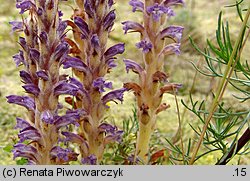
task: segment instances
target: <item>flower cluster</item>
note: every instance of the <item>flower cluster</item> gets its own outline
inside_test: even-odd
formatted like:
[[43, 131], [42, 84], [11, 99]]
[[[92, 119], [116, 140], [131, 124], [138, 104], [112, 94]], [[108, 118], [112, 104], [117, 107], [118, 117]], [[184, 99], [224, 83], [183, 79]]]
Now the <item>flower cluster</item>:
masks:
[[19, 157], [26, 158], [30, 164], [66, 164], [73, 160], [77, 160], [77, 154], [70, 149], [59, 147], [58, 143], [60, 135], [60, 129], [71, 124], [79, 125], [78, 121], [81, 115], [79, 110], [70, 110], [64, 115], [59, 115], [58, 110], [63, 107], [58, 103], [58, 97], [63, 94], [75, 95], [78, 91], [75, 84], [73, 84], [63, 76], [59, 75], [59, 69], [66, 57], [69, 51], [69, 45], [64, 39], [64, 31], [67, 25], [61, 18], [62, 14], [58, 9], [58, 0], [16, 0], [16, 6], [20, 11], [20, 15], [28, 11], [28, 17], [19, 22], [19, 21], [10, 22], [13, 31], [23, 32], [24, 37], [19, 37], [19, 42], [21, 49], [18, 54], [14, 55], [13, 58], [17, 66], [24, 65], [24, 69], [20, 71], [20, 76], [24, 85], [22, 86], [27, 95], [23, 96], [11, 95], [7, 97], [9, 103], [16, 104], [25, 107], [28, 111], [27, 121], [18, 117], [15, 129], [21, 129], [18, 135], [19, 141], [13, 148], [14, 158]]
[[113, 0], [84, 0], [76, 0], [77, 9], [75, 9], [71, 20], [67, 20], [67, 24], [73, 31], [73, 39], [65, 38], [65, 40], [70, 44], [70, 50], [63, 64], [65, 69], [71, 68], [78, 79], [72, 78], [70, 82], [76, 86], [78, 90], [74, 95], [74, 97], [67, 97], [66, 100], [69, 104], [74, 105], [75, 109], [85, 109], [86, 114], [81, 117], [80, 128], [77, 133], [68, 134], [64, 133], [67, 140], [77, 143], [80, 147], [82, 160], [82, 163], [88, 164], [99, 163], [102, 158], [105, 146], [107, 144], [113, 141], [120, 141], [121, 139], [122, 131], [117, 130], [117, 128], [103, 122], [105, 110], [110, 107], [106, 104], [111, 101], [117, 102], [115, 100], [123, 101], [123, 94], [126, 90], [126, 88], [122, 88], [117, 90], [112, 90], [107, 93], [105, 92], [113, 88], [112, 83], [106, 80], [105, 76], [112, 68], [116, 67], [116, 55], [124, 52], [124, 43], [119, 43], [109, 48], [107, 46], [108, 35], [112, 29], [116, 16], [115, 12], [112, 8], [114, 3]]
[[[139, 129], [136, 154], [147, 164], [147, 154], [149, 150], [149, 144], [150, 138], [155, 126], [157, 114], [169, 108], [168, 104], [162, 102], [163, 93], [170, 93], [178, 90], [181, 86], [181, 84], [171, 83], [168, 82], [168, 75], [163, 72], [164, 56], [172, 54], [180, 54], [180, 41], [182, 36], [183, 28], [184, 27], [172, 25], [168, 27], [164, 27], [165, 24], [168, 18], [175, 15], [172, 6], [180, 4], [181, 6], [185, 3], [181, 0], [152, 0], [143, 2], [139, 0], [130, 0], [129, 4], [132, 6], [132, 12], [138, 11], [143, 14], [144, 19], [142, 24], [131, 21], [122, 22], [125, 35], [128, 31], [141, 33], [141, 41], [136, 44], [137, 48], [142, 50], [143, 56], [144, 67], [136, 63], [135, 61], [127, 59], [124, 60], [127, 72], [132, 71], [139, 75], [139, 83], [135, 82], [129, 82], [124, 84], [124, 87], [134, 92], [137, 100], [138, 111]], [[172, 39], [172, 43], [166, 45], [165, 39]]]

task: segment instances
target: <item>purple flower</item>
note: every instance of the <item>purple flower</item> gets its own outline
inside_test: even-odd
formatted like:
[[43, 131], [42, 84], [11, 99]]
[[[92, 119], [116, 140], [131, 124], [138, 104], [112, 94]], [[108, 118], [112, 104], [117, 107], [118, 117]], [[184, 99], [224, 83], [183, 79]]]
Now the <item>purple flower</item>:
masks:
[[63, 163], [66, 162], [72, 161], [76, 161], [77, 159], [78, 154], [77, 154], [72, 150], [68, 148], [66, 149], [64, 149], [58, 146], [54, 146], [56, 147], [53, 147], [50, 153], [52, 158], [53, 159], [57, 159], [61, 162]]
[[85, 72], [85, 73], [89, 72], [89, 68], [88, 67], [81, 59], [73, 57], [67, 56], [64, 61], [63, 64], [64, 66], [63, 67], [64, 69], [73, 68], [79, 71]]
[[114, 3], [114, 1], [112, 0], [108, 0], [108, 4], [110, 8]]
[[124, 43], [121, 43], [117, 44], [111, 47], [104, 53], [106, 61], [107, 60], [108, 60], [118, 54], [122, 54], [125, 50], [125, 45]]
[[26, 129], [27, 127], [31, 127], [30, 123], [29, 123], [25, 120], [17, 117], [16, 120], [16, 124], [14, 128], [17, 129]]
[[110, 59], [106, 61], [106, 66], [107, 64], [108, 69], [111, 69], [117, 66], [118, 65], [114, 62], [115, 60], [115, 58], [110, 58]]
[[21, 37], [19, 37], [19, 44], [21, 45], [24, 50], [28, 49], [27, 48], [27, 44], [25, 38]]
[[68, 54], [69, 46], [68, 44], [64, 42], [65, 43], [62, 43], [58, 45], [57, 46], [54, 53], [54, 60], [56, 61], [60, 61], [62, 58], [63, 57], [67, 55]]
[[47, 124], [53, 124], [54, 122], [54, 117], [52, 113], [50, 112], [52, 111], [47, 110], [45, 112], [44, 110], [41, 114], [41, 120], [45, 122]]
[[131, 32], [138, 32], [142, 33], [144, 29], [144, 27], [140, 24], [136, 22], [130, 21], [124, 21], [126, 22], [122, 22], [123, 26], [124, 33], [126, 34], [128, 31], [129, 30], [134, 30]]
[[182, 35], [184, 28], [180, 26], [170, 26], [166, 28], [162, 31], [161, 32], [160, 34], [161, 38], [162, 39], [166, 37], [169, 37], [177, 40], [178, 44], [179, 43], [182, 37]]
[[91, 44], [94, 48], [96, 52], [99, 52], [100, 50], [100, 42], [99, 38], [97, 34], [93, 34], [95, 35], [92, 35], [91, 40]]
[[70, 124], [76, 124], [74, 125], [79, 126], [79, 123], [76, 121], [80, 119], [81, 115], [85, 114], [84, 110], [79, 110], [79, 109], [77, 110], [73, 110], [73, 111], [71, 110], [66, 112], [66, 115], [62, 116], [59, 116], [54, 123], [54, 124], [56, 127], [58, 131], [61, 127], [64, 127]]
[[112, 89], [112, 83], [110, 82], [105, 82], [104, 78], [102, 77], [100, 77], [96, 79], [93, 81], [93, 87], [99, 90], [100, 94], [101, 92], [105, 92], [104, 88]]
[[11, 103], [19, 105], [24, 107], [31, 111], [34, 111], [35, 109], [35, 103], [33, 99], [27, 96], [19, 96], [15, 95], [11, 95], [6, 97], [8, 99], [8, 103]]
[[41, 138], [41, 136], [37, 129], [31, 126], [29, 127], [24, 128], [26, 129], [22, 129], [18, 135], [19, 139], [20, 139], [19, 142], [20, 143], [25, 141], [26, 140], [39, 141]]
[[58, 29], [57, 27], [57, 32], [61, 39], [62, 38], [63, 38], [64, 33], [67, 27], [67, 22], [65, 21], [61, 21], [59, 24]]
[[20, 12], [20, 14], [22, 14], [26, 11], [32, 9], [30, 8], [35, 7], [35, 5], [33, 1], [29, 0], [17, 0], [16, 8], [21, 9]]
[[12, 32], [24, 31], [23, 30], [23, 22], [19, 21], [12, 21], [8, 23], [12, 25]]
[[35, 63], [39, 62], [40, 58], [40, 52], [38, 50], [34, 49], [30, 49], [30, 59]]
[[135, 12], [136, 10], [143, 11], [144, 11], [144, 3], [138, 0], [130, 0], [129, 5], [133, 6], [132, 7], [132, 11]]
[[95, 16], [94, 7], [93, 9], [91, 0], [85, 0], [84, 6], [85, 10], [89, 17], [90, 18], [94, 18]]
[[105, 137], [105, 144], [111, 143], [112, 142], [116, 142], [121, 143], [122, 142], [122, 138], [123, 132], [122, 130], [118, 130], [114, 132], [113, 133], [108, 135], [108, 136]]
[[134, 72], [138, 74], [142, 74], [140, 73], [144, 71], [144, 70], [140, 65], [133, 61], [128, 59], [125, 59], [123, 60], [126, 66], [126, 69], [127, 73], [128, 73], [130, 69]]
[[20, 72], [20, 76], [24, 83], [29, 84], [33, 83], [31, 75], [27, 72], [23, 70], [21, 71]]
[[137, 48], [140, 48], [138, 49], [142, 48], [144, 53], [149, 53], [147, 52], [151, 51], [152, 47], [153, 47], [152, 43], [147, 41], [148, 40], [144, 40], [140, 41], [140, 42], [136, 44]]
[[23, 51], [19, 50], [19, 53], [13, 56], [13, 59], [16, 64], [16, 66], [19, 66], [22, 62], [25, 66], [26, 65], [26, 61], [24, 59]]
[[78, 90], [84, 91], [84, 88], [82, 83], [76, 79], [74, 78], [69, 78], [70, 82], [71, 83], [75, 85], [80, 89]]
[[48, 81], [49, 78], [47, 72], [44, 70], [39, 70], [41, 71], [37, 71], [36, 74], [38, 77], [46, 81]]
[[116, 10], [113, 10], [109, 12], [106, 16], [103, 21], [103, 24], [104, 30], [109, 31], [110, 31], [113, 26], [115, 18], [116, 18], [116, 15], [114, 11]]
[[161, 52], [166, 55], [167, 55], [175, 53], [176, 55], [180, 55], [180, 43], [173, 43], [171, 44], [170, 44], [164, 47], [163, 51]]
[[147, 12], [150, 14], [152, 14], [154, 21], [159, 21], [162, 15], [167, 14], [170, 18], [170, 16], [174, 16], [174, 12], [173, 11], [170, 7], [166, 7], [158, 4], [159, 3], [156, 3], [152, 6], [147, 7]]
[[34, 162], [37, 162], [37, 156], [38, 158], [37, 150], [36, 148], [30, 145], [27, 145], [19, 143], [15, 145], [14, 144], [14, 149], [12, 151], [14, 156], [13, 160], [14, 159], [18, 157], [23, 157], [28, 159]]
[[36, 96], [38, 96], [40, 92], [40, 90], [37, 85], [33, 84], [32, 82], [31, 84], [27, 84], [23, 86], [22, 86], [25, 90], [26, 92], [32, 94]]
[[69, 132], [62, 132], [62, 136], [63, 134], [66, 138], [65, 141], [69, 141], [73, 143], [77, 143], [81, 145], [82, 144], [86, 141], [82, 138], [82, 137], [77, 134]]
[[106, 132], [107, 134], [110, 133], [112, 134], [116, 132], [115, 131], [117, 130], [117, 127], [116, 126], [112, 126], [112, 125], [107, 123], [103, 123], [97, 128], [102, 132]]
[[82, 159], [81, 162], [83, 164], [92, 165], [96, 165], [97, 161], [97, 159], [95, 155], [92, 154], [87, 157]]
[[89, 33], [90, 33], [89, 30], [88, 25], [83, 19], [79, 17], [75, 17], [74, 19], [74, 23], [78, 26], [82, 33], [82, 38], [86, 39], [84, 38], [88, 37]]
[[125, 88], [120, 88], [122, 89], [115, 90], [110, 92], [103, 96], [102, 100], [105, 105], [107, 102], [114, 101], [115, 103], [115, 99], [116, 99], [122, 102], [123, 102], [123, 95], [126, 90], [127, 92], [127, 89]]
[[179, 5], [183, 5], [184, 3], [184, 1], [182, 0], [164, 0], [163, 3], [165, 6]]
[[47, 33], [43, 31], [43, 32], [40, 33], [39, 38], [42, 44], [46, 44], [48, 39], [48, 37]]
[[67, 83], [66, 81], [60, 81], [56, 86], [54, 89], [54, 95], [57, 96], [65, 94], [76, 96], [77, 92], [79, 88], [75, 85], [71, 83]]

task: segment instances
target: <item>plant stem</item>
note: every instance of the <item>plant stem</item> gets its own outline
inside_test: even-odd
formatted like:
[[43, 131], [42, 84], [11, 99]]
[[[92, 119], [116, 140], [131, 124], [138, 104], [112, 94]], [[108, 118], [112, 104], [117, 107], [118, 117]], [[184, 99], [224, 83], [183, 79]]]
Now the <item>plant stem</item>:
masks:
[[176, 93], [176, 91], [174, 87], [173, 87], [175, 100], [176, 104], [177, 114], [178, 112], [177, 116], [178, 115], [179, 128], [178, 128], [180, 136], [181, 146], [183, 160], [183, 164], [185, 165], [185, 161], [184, 148], [183, 140], [182, 127], [180, 115], [180, 112], [177, 98]]
[[192, 156], [189, 164], [191, 165], [194, 164], [196, 156], [198, 152], [202, 142], [208, 126], [211, 119], [220, 101], [223, 96], [223, 88], [224, 90], [230, 77], [228, 77], [231, 67], [233, 63], [234, 58], [237, 52], [246, 27], [250, 14], [250, 8], [248, 8], [248, 10], [242, 25], [240, 30], [239, 35], [236, 42], [235, 42], [233, 50], [231, 55], [226, 69], [223, 77], [221, 81], [220, 82], [219, 87], [217, 90], [216, 95], [214, 99], [207, 118], [198, 142], [196, 146]]

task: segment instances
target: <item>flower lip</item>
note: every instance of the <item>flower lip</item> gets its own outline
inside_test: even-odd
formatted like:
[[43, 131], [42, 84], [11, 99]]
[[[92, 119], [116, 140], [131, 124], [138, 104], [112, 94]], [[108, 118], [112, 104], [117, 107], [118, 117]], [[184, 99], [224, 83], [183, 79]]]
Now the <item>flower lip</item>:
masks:
[[104, 53], [106, 61], [118, 54], [122, 54], [125, 50], [125, 44], [123, 43], [119, 43], [111, 47]]
[[27, 84], [23, 86], [22, 86], [28, 94], [29, 93], [30, 93], [36, 96], [38, 96], [40, 92], [40, 90], [37, 85], [36, 85], [32, 83], [31, 84]]
[[8, 23], [12, 25], [12, 32], [16, 32], [23, 31], [23, 22], [19, 21], [12, 21]]
[[78, 154], [76, 153], [72, 150], [68, 148], [65, 149], [58, 146], [56, 146], [52, 148], [50, 152], [52, 159], [56, 159], [55, 158], [59, 159], [59, 162], [62, 163], [68, 162], [71, 161], [76, 161], [77, 159]]
[[113, 10], [109, 12], [106, 16], [103, 21], [103, 24], [104, 30], [109, 31], [110, 31], [114, 24], [114, 21], [116, 17], [115, 10]]
[[16, 120], [16, 124], [14, 128], [17, 129], [26, 129], [27, 127], [31, 127], [30, 123], [29, 123], [25, 120], [17, 117]]
[[116, 102], [115, 100], [117, 99], [118, 100], [122, 102], [123, 102], [123, 95], [126, 90], [127, 92], [127, 89], [125, 88], [120, 88], [122, 89], [118, 89], [110, 92], [103, 96], [102, 100], [103, 104], [107, 105], [106, 104], [106, 103], [112, 101]]
[[112, 82], [105, 82], [104, 78], [102, 77], [100, 77], [96, 79], [93, 81], [93, 87], [95, 87], [100, 93], [105, 92], [104, 88], [112, 89]]
[[88, 68], [88, 66], [80, 59], [75, 57], [67, 56], [63, 62], [63, 67], [64, 69], [71, 68], [71, 67], [79, 71], [82, 71], [86, 73], [89, 71]]
[[16, 65], [17, 66], [19, 66], [22, 62], [25, 66], [26, 65], [26, 61], [24, 59], [24, 55], [22, 50], [19, 50], [19, 53], [13, 56], [13, 59]]
[[156, 3], [152, 6], [147, 7], [147, 12], [152, 15], [154, 21], [159, 21], [162, 15], [167, 14], [170, 18], [170, 16], [174, 16], [175, 15], [173, 11], [170, 7], [165, 7], [167, 6], [160, 5], [157, 3]]
[[35, 8], [35, 3], [34, 5], [33, 1], [29, 0], [23, 0], [19, 1], [21, 0], [17, 0], [16, 7], [16, 8], [20, 9], [20, 12], [18, 13], [22, 14], [28, 10], [33, 9], [31, 8]]
[[89, 33], [90, 33], [88, 25], [82, 18], [76, 16], [74, 19], [74, 23], [78, 26], [76, 27], [80, 27], [79, 28], [83, 34], [82, 34], [84, 38], [88, 37]]
[[165, 0], [161, 3], [164, 4], [166, 6], [180, 5], [184, 5], [184, 1], [182, 0]]
[[27, 72], [23, 70], [21, 70], [20, 73], [20, 77], [22, 78], [23, 82], [27, 84], [32, 83], [33, 83], [33, 81], [31, 75]]
[[140, 48], [138, 49], [142, 48], [143, 53], [148, 53], [150, 50], [151, 52], [151, 50], [153, 47], [152, 43], [146, 40], [143, 40], [138, 43], [136, 43], [137, 48]]
[[170, 26], [166, 28], [160, 32], [160, 35], [161, 39], [166, 38], [164, 37], [169, 37], [173, 39], [176, 39], [178, 44], [179, 43], [180, 43], [182, 36], [182, 35], [184, 28], [181, 26]]
[[81, 162], [82, 164], [95, 165], [97, 164], [97, 159], [95, 155], [92, 154], [87, 157], [82, 159]]
[[126, 21], [122, 22], [123, 26], [124, 34], [128, 34], [126, 33], [130, 30], [133, 30], [134, 32], [138, 32], [142, 33], [144, 29], [144, 27], [140, 24], [136, 22], [130, 21]]
[[23, 96], [11, 95], [6, 97], [8, 100], [7, 99], [8, 103], [11, 103], [19, 105], [24, 107], [28, 109], [29, 110], [34, 111], [35, 109], [35, 103], [33, 98], [32, 100], [32, 98], [28, 96]]
[[31, 126], [29, 127], [24, 128], [26, 129], [22, 129], [18, 135], [19, 139], [20, 139], [19, 142], [20, 143], [26, 141], [24, 140], [28, 140], [39, 141], [41, 139], [41, 135], [40, 134], [37, 130], [37, 129]]
[[135, 12], [136, 10], [143, 11], [144, 11], [144, 3], [139, 0], [130, 0], [129, 5], [133, 6], [132, 7], [132, 11]]
[[139, 64], [134, 61], [127, 59], [125, 59], [123, 60], [126, 66], [126, 69], [127, 73], [128, 73], [130, 69], [134, 72], [140, 74], [145, 70], [139, 65]]

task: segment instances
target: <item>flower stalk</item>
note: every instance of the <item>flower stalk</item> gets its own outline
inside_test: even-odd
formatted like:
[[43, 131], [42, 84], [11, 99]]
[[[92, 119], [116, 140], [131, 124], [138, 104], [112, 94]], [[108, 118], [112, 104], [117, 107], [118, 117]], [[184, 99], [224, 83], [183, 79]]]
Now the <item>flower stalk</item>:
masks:
[[[133, 12], [138, 11], [143, 13], [143, 23], [141, 24], [130, 21], [126, 21], [122, 23], [124, 26], [123, 28], [126, 34], [130, 30], [133, 32], [139, 32], [141, 36], [141, 41], [136, 44], [137, 48], [142, 49], [144, 68], [132, 60], [124, 60], [127, 71], [131, 70], [139, 75], [139, 83], [131, 82], [124, 84], [124, 87], [133, 91], [137, 99], [139, 127], [139, 130], [136, 148], [136, 153], [144, 162], [146, 164], [148, 163], [150, 138], [155, 128], [157, 118], [157, 114], [169, 108], [169, 104], [162, 103], [163, 93], [171, 93], [177, 90], [181, 87], [181, 84], [171, 83], [168, 82], [168, 75], [163, 72], [164, 61], [165, 55], [180, 54], [180, 40], [182, 36], [183, 27], [179, 26], [174, 26], [164, 27], [165, 23], [169, 17], [174, 16], [172, 5], [185, 4], [180, 0], [162, 0], [164, 1], [154, 0], [143, 2], [139, 0], [132, 0], [128, 3], [133, 7]], [[165, 39], [169, 39], [173, 42], [169, 44], [165, 43]]]
[[67, 164], [71, 161], [77, 159], [77, 154], [70, 149], [58, 147], [58, 143], [60, 135], [60, 129], [70, 124], [79, 124], [75, 121], [79, 118], [79, 113], [75, 111], [69, 111], [63, 116], [58, 115], [58, 111], [61, 107], [58, 101], [58, 97], [62, 94], [74, 94], [76, 90], [72, 88], [64, 77], [59, 75], [59, 69], [69, 49], [68, 45], [64, 40], [65, 23], [61, 19], [62, 14], [58, 9], [58, 0], [16, 0], [16, 7], [20, 10], [20, 14], [27, 12], [29, 17], [20, 22], [15, 21], [10, 23], [13, 27], [13, 31], [23, 31], [25, 37], [20, 37], [19, 42], [21, 49], [17, 55], [13, 56], [17, 66], [24, 65], [24, 70], [20, 70], [20, 76], [24, 84], [23, 87], [28, 96], [19, 96], [13, 95], [7, 96], [8, 102], [24, 106], [28, 111], [28, 120], [17, 118], [16, 128], [21, 130], [18, 136], [20, 140], [13, 148], [14, 158], [22, 157], [27, 159], [29, 164], [49, 165], [52, 164]]
[[102, 158], [105, 147], [105, 145], [113, 141], [120, 141], [122, 132], [117, 129], [117, 127], [103, 122], [103, 120], [106, 110], [109, 109], [108, 102], [112, 101], [116, 102], [116, 100], [123, 101], [123, 93], [127, 90], [123, 88], [105, 93], [108, 89], [113, 89], [112, 82], [108, 82], [105, 78], [105, 75], [110, 72], [112, 68], [116, 67], [115, 56], [124, 52], [124, 43], [119, 43], [107, 49], [107, 43], [109, 34], [111, 31], [116, 17], [115, 12], [112, 8], [114, 3], [113, 0], [84, 0], [86, 1], [76, 0], [75, 2], [77, 6], [72, 17], [72, 21], [67, 21], [68, 26], [73, 30], [73, 39], [65, 38], [71, 47], [69, 55], [64, 63], [64, 68], [72, 68], [74, 75], [78, 78], [74, 78], [74, 83], [81, 89], [75, 97], [75, 101], [72, 97], [67, 97], [66, 100], [69, 104], [74, 104], [76, 109], [84, 109], [87, 113], [81, 118], [80, 129], [75, 136], [80, 136], [84, 142], [76, 142], [80, 145], [81, 151], [82, 163], [86, 164], [90, 164], [94, 163], [99, 164]]

